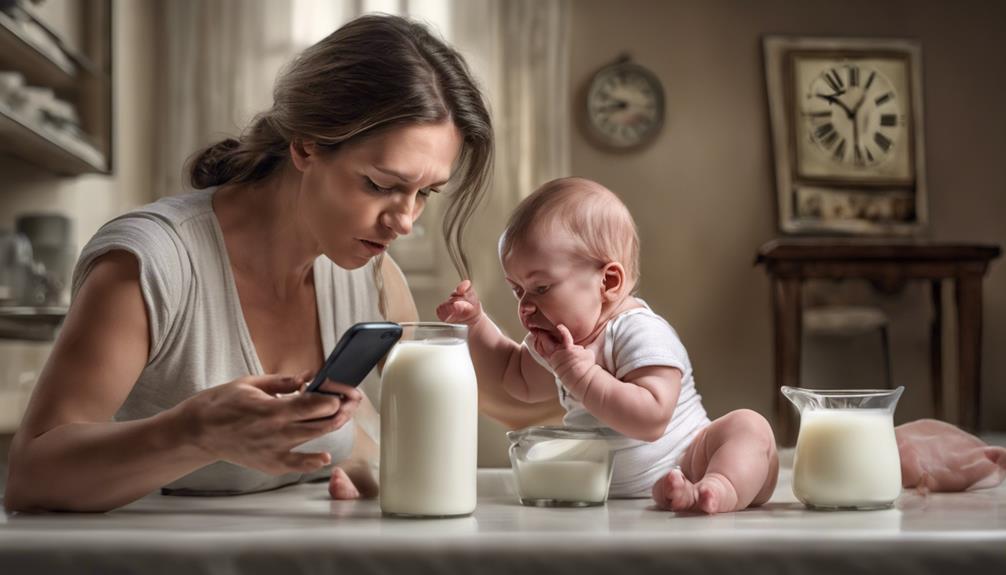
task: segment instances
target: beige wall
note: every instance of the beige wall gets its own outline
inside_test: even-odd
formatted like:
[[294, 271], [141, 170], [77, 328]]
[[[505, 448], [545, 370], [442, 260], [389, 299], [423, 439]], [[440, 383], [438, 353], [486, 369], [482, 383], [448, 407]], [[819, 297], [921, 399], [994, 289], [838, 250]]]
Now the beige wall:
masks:
[[[151, 3], [115, 0], [113, 4], [113, 77], [114, 81], [113, 174], [109, 176], [88, 175], [77, 178], [60, 178], [5, 156], [0, 156], [0, 228], [12, 229], [17, 215], [26, 212], [56, 212], [66, 214], [74, 220], [76, 244], [78, 251], [104, 222], [130, 208], [150, 201], [152, 151], [156, 141], [153, 131], [153, 75], [156, 71], [151, 42], [153, 31]], [[49, 344], [0, 340], [0, 392], [24, 382], [33, 382], [48, 352]], [[47, 14], [54, 23], [73, 27], [74, 0], [47, 2]], [[0, 433], [7, 431], [5, 422], [0, 420]], [[4, 395], [6, 401], [13, 401]]]
[[[1006, 116], [1001, 99], [1006, 90], [1006, 42], [1001, 29], [1006, 19], [1006, 3], [991, 1], [759, 0], [668, 1], [664, 0], [578, 0], [572, 4], [572, 88], [579, 92], [595, 69], [624, 52], [655, 71], [664, 83], [668, 110], [665, 128], [655, 143], [644, 151], [622, 155], [605, 154], [589, 144], [578, 129], [573, 136], [572, 164], [574, 173], [601, 181], [621, 194], [637, 218], [643, 239], [643, 297], [676, 326], [691, 354], [700, 391], [713, 416], [745, 406], [770, 415], [774, 396], [768, 282], [762, 269], [751, 266], [757, 247], [775, 235], [775, 195], [770, 136], [760, 40], [764, 34], [917, 38], [923, 47], [926, 153], [933, 239], [1006, 243]], [[898, 410], [899, 420], [930, 416], [927, 353], [928, 291], [923, 285], [909, 285], [898, 297], [876, 296], [866, 285], [815, 286], [820, 297], [847, 296], [881, 305], [892, 317], [894, 377], [907, 391]], [[982, 414], [986, 428], [1006, 430], [1006, 322], [1006, 261], [994, 262], [985, 284]], [[854, 387], [880, 370], [876, 344], [863, 342], [826, 349], [823, 342], [809, 341], [808, 355], [816, 360], [804, 370], [808, 381], [830, 386], [846, 383]]]

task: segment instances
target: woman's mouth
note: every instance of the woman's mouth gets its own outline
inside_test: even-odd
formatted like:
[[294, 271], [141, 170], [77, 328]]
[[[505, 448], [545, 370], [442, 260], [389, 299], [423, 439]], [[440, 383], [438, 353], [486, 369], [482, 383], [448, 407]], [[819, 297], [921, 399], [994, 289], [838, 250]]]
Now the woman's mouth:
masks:
[[367, 252], [373, 255], [378, 255], [382, 253], [387, 249], [387, 245], [381, 243], [368, 240], [364, 239], [359, 239], [360, 243], [363, 245]]

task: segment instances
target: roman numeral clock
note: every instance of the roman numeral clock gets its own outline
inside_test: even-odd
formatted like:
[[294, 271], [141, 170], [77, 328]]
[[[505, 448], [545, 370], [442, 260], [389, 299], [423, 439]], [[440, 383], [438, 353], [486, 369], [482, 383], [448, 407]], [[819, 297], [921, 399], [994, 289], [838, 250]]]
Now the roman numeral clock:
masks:
[[923, 161], [920, 48], [915, 42], [899, 40], [833, 39], [768, 37], [764, 41], [767, 84], [774, 145], [780, 224], [783, 232], [802, 233], [828, 232], [877, 235], [908, 235], [918, 233], [927, 223]]

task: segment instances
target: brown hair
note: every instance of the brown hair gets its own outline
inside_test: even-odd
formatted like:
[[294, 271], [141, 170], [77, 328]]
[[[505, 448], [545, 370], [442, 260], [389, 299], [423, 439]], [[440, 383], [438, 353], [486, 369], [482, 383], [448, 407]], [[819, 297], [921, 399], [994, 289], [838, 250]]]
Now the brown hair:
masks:
[[531, 234], [548, 226], [559, 225], [576, 239], [580, 246], [579, 255], [598, 266], [617, 261], [625, 268], [630, 294], [637, 287], [640, 275], [640, 241], [635, 223], [627, 207], [615, 194], [602, 185], [589, 179], [570, 177], [557, 179], [546, 183], [522, 201], [511, 215], [500, 239], [499, 252], [501, 262]]
[[283, 72], [275, 85], [273, 107], [257, 116], [239, 139], [227, 139], [211, 145], [194, 155], [189, 168], [191, 185], [197, 189], [226, 184], [259, 182], [271, 176], [289, 160], [289, 143], [310, 140], [328, 151], [379, 131], [407, 125], [453, 121], [463, 139], [458, 171], [461, 177], [454, 188], [444, 215], [443, 230], [449, 254], [458, 272], [466, 278], [470, 270], [462, 244], [464, 229], [483, 196], [493, 166], [493, 131], [487, 106], [461, 55], [429, 32], [423, 25], [396, 16], [368, 15], [353, 20], [301, 53]]

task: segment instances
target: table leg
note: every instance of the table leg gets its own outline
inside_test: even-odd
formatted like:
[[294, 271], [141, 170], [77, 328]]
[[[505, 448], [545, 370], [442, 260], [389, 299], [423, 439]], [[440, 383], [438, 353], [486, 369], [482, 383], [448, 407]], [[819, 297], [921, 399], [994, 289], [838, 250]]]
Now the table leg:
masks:
[[946, 416], [944, 412], [943, 398], [942, 357], [943, 322], [942, 317], [943, 313], [942, 304], [942, 280], [936, 279], [931, 282], [932, 308], [932, 317], [930, 329], [930, 380], [932, 387], [932, 395], [934, 415], [935, 419], [944, 419]]
[[982, 314], [982, 276], [978, 274], [965, 274], [956, 277], [956, 303], [958, 319], [957, 349], [958, 355], [958, 407], [959, 419], [958, 424], [970, 431], [975, 432], [979, 431], [980, 386]]
[[788, 446], [795, 444], [797, 432], [794, 415], [794, 408], [778, 389], [785, 385], [798, 387], [800, 378], [802, 322], [801, 280], [792, 278], [781, 278], [772, 281], [774, 326], [775, 374], [776, 386], [775, 397], [777, 432], [777, 440], [781, 445]]

